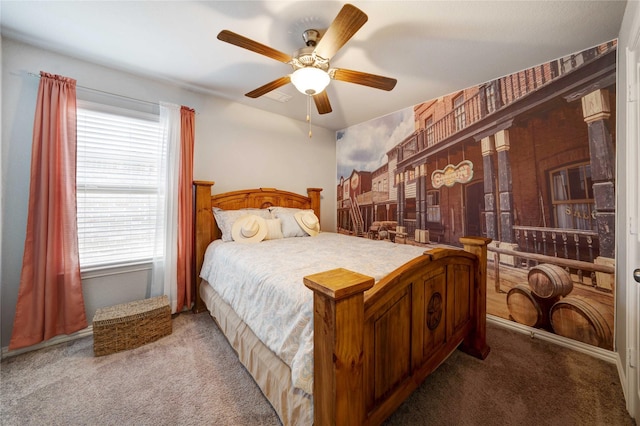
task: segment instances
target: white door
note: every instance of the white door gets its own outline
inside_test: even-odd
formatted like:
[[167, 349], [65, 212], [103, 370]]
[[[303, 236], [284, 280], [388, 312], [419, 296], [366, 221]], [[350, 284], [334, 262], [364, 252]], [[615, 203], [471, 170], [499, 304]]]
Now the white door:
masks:
[[626, 350], [626, 363], [625, 370], [627, 381], [626, 387], [627, 403], [627, 409], [636, 420], [640, 421], [640, 273], [640, 197], [637, 192], [640, 187], [640, 75], [640, 20], [636, 17], [632, 32], [631, 45], [626, 47], [627, 59], [627, 117], [626, 160], [625, 164], [627, 177], [627, 184], [625, 189], [627, 205], [625, 216], [628, 225], [625, 230], [626, 246], [626, 270], [622, 271], [626, 276], [620, 277], [620, 281], [625, 282], [627, 295], [626, 306], [626, 338], [627, 348], [618, 348], [619, 351]]

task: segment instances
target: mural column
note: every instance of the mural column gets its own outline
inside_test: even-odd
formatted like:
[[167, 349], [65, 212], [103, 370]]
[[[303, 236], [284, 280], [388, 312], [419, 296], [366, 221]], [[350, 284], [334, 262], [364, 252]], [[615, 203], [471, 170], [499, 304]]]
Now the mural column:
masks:
[[[405, 200], [405, 173], [398, 168], [396, 168], [396, 172], [395, 179], [397, 191], [397, 210], [396, 212], [397, 216], [396, 220], [397, 222], [397, 226], [404, 226]], [[401, 146], [396, 147], [396, 157], [399, 164], [403, 159], [403, 151]]]
[[403, 172], [396, 173], [397, 198], [397, 226], [404, 226], [405, 199], [405, 181]]
[[[515, 249], [517, 245], [513, 228], [513, 207], [512, 178], [509, 154], [510, 144], [508, 130], [501, 130], [494, 135], [495, 147], [497, 153], [498, 165], [498, 187], [499, 199], [500, 221], [500, 247], [507, 249]], [[511, 256], [501, 256], [501, 262], [515, 266], [515, 259]]]
[[[615, 150], [611, 132], [608, 125], [610, 115], [609, 96], [608, 89], [598, 89], [582, 97], [582, 105], [584, 120], [588, 126], [589, 147], [590, 151], [591, 174], [595, 206], [595, 219], [599, 236], [600, 256], [593, 261], [598, 264], [615, 265]], [[613, 289], [613, 276], [597, 273], [598, 286]]]
[[426, 164], [421, 164], [417, 169], [419, 173], [418, 174], [416, 181], [416, 229], [426, 229], [427, 216], [426, 213], [427, 209], [426, 202], [426, 190], [427, 186], [426, 177]]
[[481, 140], [481, 144], [483, 163], [484, 177], [483, 175], [484, 185], [485, 217], [487, 237], [492, 239], [498, 242], [497, 226], [495, 190], [495, 173], [494, 160], [493, 156], [495, 152], [494, 146], [494, 136], [489, 136]]

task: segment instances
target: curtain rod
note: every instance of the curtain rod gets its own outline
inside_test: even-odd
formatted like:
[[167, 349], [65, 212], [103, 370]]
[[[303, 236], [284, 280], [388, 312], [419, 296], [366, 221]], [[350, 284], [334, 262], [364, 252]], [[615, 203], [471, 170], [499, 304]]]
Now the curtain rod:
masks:
[[[139, 99], [118, 94], [105, 91], [93, 88], [83, 86], [76, 84], [76, 87], [81, 89], [95, 92], [112, 96], [144, 103], [156, 106], [158, 106], [160, 102], [155, 102], [144, 100]], [[31, 72], [27, 72], [27, 74], [33, 77], [40, 78], [41, 76], [37, 74]]]

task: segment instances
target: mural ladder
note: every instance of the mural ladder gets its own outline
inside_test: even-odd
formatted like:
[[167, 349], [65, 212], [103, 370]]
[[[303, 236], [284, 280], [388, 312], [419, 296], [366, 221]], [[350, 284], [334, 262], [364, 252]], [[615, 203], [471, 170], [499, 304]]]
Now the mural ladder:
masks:
[[364, 234], [363, 228], [364, 226], [364, 222], [360, 208], [356, 198], [351, 196], [351, 209], [350, 211], [353, 224], [354, 230], [355, 235], [360, 236]]

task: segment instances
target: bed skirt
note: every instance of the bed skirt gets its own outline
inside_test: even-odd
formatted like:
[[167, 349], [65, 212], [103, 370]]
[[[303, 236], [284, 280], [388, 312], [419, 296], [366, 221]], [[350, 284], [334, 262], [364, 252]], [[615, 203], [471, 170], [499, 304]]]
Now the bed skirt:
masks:
[[313, 424], [313, 406], [312, 397], [303, 391], [293, 387], [290, 368], [258, 339], [251, 329], [245, 324], [233, 310], [205, 280], [202, 280], [200, 287], [200, 295], [210, 313], [227, 339], [238, 355], [240, 361], [250, 373], [275, 410], [284, 425], [308, 425]]

